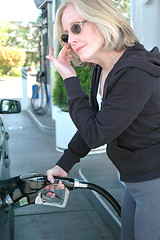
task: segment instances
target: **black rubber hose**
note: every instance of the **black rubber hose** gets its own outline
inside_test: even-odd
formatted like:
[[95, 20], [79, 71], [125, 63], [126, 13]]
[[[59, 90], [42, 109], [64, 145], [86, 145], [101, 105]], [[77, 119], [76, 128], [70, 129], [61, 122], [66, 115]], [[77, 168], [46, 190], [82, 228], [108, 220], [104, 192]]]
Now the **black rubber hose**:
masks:
[[121, 206], [119, 204], [113, 197], [109, 192], [97, 185], [89, 182], [81, 182], [88, 185], [87, 189], [89, 189], [95, 191], [104, 197], [113, 207], [119, 216], [121, 217]]

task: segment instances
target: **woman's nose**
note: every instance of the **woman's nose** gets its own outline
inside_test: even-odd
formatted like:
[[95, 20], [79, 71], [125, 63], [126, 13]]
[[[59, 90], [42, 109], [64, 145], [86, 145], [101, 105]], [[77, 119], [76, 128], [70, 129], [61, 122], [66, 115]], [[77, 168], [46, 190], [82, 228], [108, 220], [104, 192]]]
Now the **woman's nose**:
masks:
[[69, 33], [68, 36], [68, 43], [71, 45], [77, 43], [77, 36], [75, 34], [71, 33]]

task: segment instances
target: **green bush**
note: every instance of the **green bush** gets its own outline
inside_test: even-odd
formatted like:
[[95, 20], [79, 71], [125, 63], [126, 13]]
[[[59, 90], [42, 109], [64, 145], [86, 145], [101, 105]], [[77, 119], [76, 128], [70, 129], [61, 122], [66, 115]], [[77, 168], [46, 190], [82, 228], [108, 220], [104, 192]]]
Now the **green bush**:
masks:
[[[55, 74], [56, 84], [55, 82], [55, 87], [53, 93], [53, 101], [55, 105], [56, 105], [64, 111], [68, 111], [67, 96], [63, 82], [63, 80], [59, 73], [57, 71]], [[76, 71], [78, 77], [80, 81], [81, 86], [84, 92], [88, 94], [89, 95], [90, 88], [90, 84], [92, 72], [92, 69], [88, 67], [74, 67], [74, 68]]]
[[[55, 80], [56, 78], [55, 86], [53, 92], [53, 103], [58, 106], [61, 110], [66, 111], [68, 111], [67, 96], [63, 82], [63, 80], [59, 73], [57, 72], [55, 72]], [[90, 89], [90, 85], [92, 73], [92, 68], [86, 67], [79, 67], [73, 66], [77, 74], [78, 79], [79, 78], [81, 86], [84, 92], [88, 94], [89, 96]], [[59, 49], [60, 51], [60, 46]]]

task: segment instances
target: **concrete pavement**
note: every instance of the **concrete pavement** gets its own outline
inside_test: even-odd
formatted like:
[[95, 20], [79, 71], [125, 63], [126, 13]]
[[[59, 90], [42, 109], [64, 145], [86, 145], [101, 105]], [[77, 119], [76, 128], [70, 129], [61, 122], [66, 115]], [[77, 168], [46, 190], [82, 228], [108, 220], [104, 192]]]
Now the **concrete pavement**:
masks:
[[[32, 205], [15, 210], [15, 240], [29, 240], [43, 239], [48, 240], [54, 239], [59, 240], [65, 239], [66, 240], [91, 240], [89, 239], [96, 240], [107, 239], [111, 240], [118, 239], [119, 231], [115, 228], [114, 215], [106, 220], [106, 204], [104, 200], [101, 201], [88, 190], [85, 191], [79, 190], [71, 192], [69, 201], [65, 209]], [[29, 110], [16, 115], [3, 115], [3, 118], [6, 129], [10, 134], [9, 144], [11, 163], [11, 175], [14, 176], [29, 172], [37, 172], [44, 173], [55, 164], [61, 155], [61, 153], [57, 152], [55, 146], [55, 131], [54, 122], [47, 114], [40, 119], [32, 114]], [[90, 155], [85, 158], [71, 170], [69, 176], [79, 178], [84, 178], [110, 190], [114, 197], [120, 202], [123, 190], [117, 179], [117, 173], [104, 153], [97, 155]], [[108, 219], [114, 229], [114, 235], [106, 223]], [[103, 215], [98, 215], [100, 210]]]

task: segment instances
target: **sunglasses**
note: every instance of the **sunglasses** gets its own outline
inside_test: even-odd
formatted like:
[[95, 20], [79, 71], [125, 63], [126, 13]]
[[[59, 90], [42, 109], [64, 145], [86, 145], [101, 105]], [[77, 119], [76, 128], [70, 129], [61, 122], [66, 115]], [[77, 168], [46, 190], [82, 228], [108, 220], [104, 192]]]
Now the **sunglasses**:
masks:
[[[79, 23], [74, 23], [71, 27], [71, 32], [76, 35], [80, 34], [82, 30], [83, 24], [87, 22], [87, 20], [85, 20]], [[65, 33], [61, 35], [61, 39], [64, 43], [68, 43], [68, 35], [69, 34]]]

